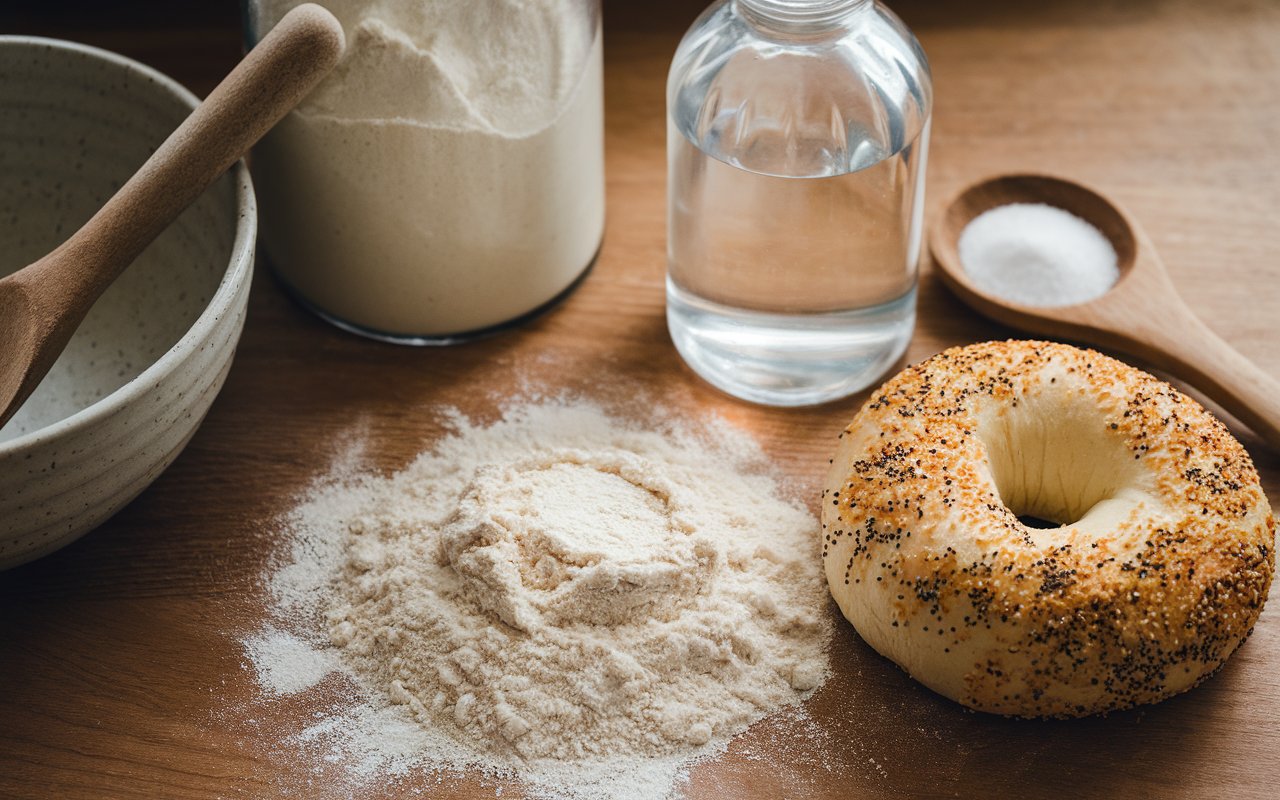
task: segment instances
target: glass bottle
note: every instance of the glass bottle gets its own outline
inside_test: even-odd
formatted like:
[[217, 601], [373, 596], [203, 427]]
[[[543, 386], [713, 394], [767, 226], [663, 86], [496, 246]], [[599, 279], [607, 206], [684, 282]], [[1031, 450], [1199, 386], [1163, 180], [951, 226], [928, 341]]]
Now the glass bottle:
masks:
[[720, 0], [697, 18], [678, 48], [668, 78], [668, 250], [667, 317], [671, 337], [685, 361], [706, 380], [732, 395], [773, 406], [807, 405], [844, 397], [871, 385], [903, 354], [913, 329], [932, 92], [928, 63], [916, 39], [893, 13], [872, 0]]

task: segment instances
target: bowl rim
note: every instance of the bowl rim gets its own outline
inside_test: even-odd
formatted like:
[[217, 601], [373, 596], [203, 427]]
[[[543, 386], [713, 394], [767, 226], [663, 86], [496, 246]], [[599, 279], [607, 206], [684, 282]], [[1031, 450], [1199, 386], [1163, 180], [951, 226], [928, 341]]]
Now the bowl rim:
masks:
[[[53, 423], [0, 443], [0, 458], [21, 454], [49, 441], [86, 428], [118, 412], [179, 366], [195, 349], [201, 346], [205, 335], [230, 308], [237, 294], [251, 273], [256, 242], [256, 199], [246, 162], [241, 158], [229, 171], [235, 183], [235, 200], [238, 217], [227, 268], [211, 298], [193, 323], [169, 349], [137, 375], [104, 397], [75, 413]], [[110, 63], [115, 67], [138, 73], [194, 110], [201, 101], [182, 84], [155, 69], [135, 60], [101, 48], [54, 38], [19, 35], [0, 35], [0, 46], [21, 45], [81, 54]]]

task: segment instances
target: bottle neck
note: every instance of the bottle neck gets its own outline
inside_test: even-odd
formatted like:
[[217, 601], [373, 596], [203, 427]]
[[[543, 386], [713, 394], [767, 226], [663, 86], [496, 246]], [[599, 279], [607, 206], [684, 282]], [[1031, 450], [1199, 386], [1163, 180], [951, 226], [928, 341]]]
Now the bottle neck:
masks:
[[772, 32], [809, 35], [819, 34], [846, 26], [853, 17], [873, 5], [872, 0], [732, 0], [738, 13], [749, 22], [759, 28]]

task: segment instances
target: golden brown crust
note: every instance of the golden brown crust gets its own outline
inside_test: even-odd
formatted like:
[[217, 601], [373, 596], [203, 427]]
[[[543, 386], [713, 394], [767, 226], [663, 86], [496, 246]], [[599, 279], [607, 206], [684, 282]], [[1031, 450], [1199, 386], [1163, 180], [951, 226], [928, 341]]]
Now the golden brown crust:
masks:
[[[1220, 422], [1194, 401], [1160, 380], [1095, 352], [1052, 343], [1009, 341], [951, 349], [904, 371], [877, 390], [843, 434], [823, 499], [824, 561], [834, 597], [865, 639], [927, 685], [975, 709], [1025, 716], [1076, 716], [1157, 701], [1193, 685], [1214, 671], [1249, 633], [1262, 608], [1274, 568], [1274, 521], [1249, 455]], [[1027, 528], [1003, 503], [989, 460], [990, 429], [1021, 413], [1052, 429], [1059, 405], [1072, 420], [1071, 436], [1097, 437], [1100, 460], [1132, 457], [1133, 466], [1107, 467], [1133, 481], [1132, 499], [1114, 503], [1122, 516], [1102, 530], [1085, 523], [1047, 532]], [[1124, 487], [1101, 487], [1104, 498]]]

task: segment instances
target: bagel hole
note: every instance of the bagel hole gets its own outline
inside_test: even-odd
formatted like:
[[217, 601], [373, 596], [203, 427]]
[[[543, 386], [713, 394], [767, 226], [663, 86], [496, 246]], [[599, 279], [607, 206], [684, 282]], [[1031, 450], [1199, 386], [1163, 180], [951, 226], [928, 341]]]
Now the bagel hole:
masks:
[[1025, 514], [1020, 514], [1017, 519], [1028, 528], [1041, 529], [1049, 529], [1063, 527], [1060, 523]]
[[1045, 381], [1044, 388], [1019, 396], [1016, 404], [993, 407], [979, 418], [978, 435], [987, 451], [989, 467], [1001, 503], [1029, 529], [1055, 529], [1076, 524], [1099, 504], [1114, 498], [1117, 492], [1138, 480], [1136, 464], [1122, 437], [1111, 430], [1103, 413], [1084, 391], [1067, 391], [1061, 378], [1053, 385]]

